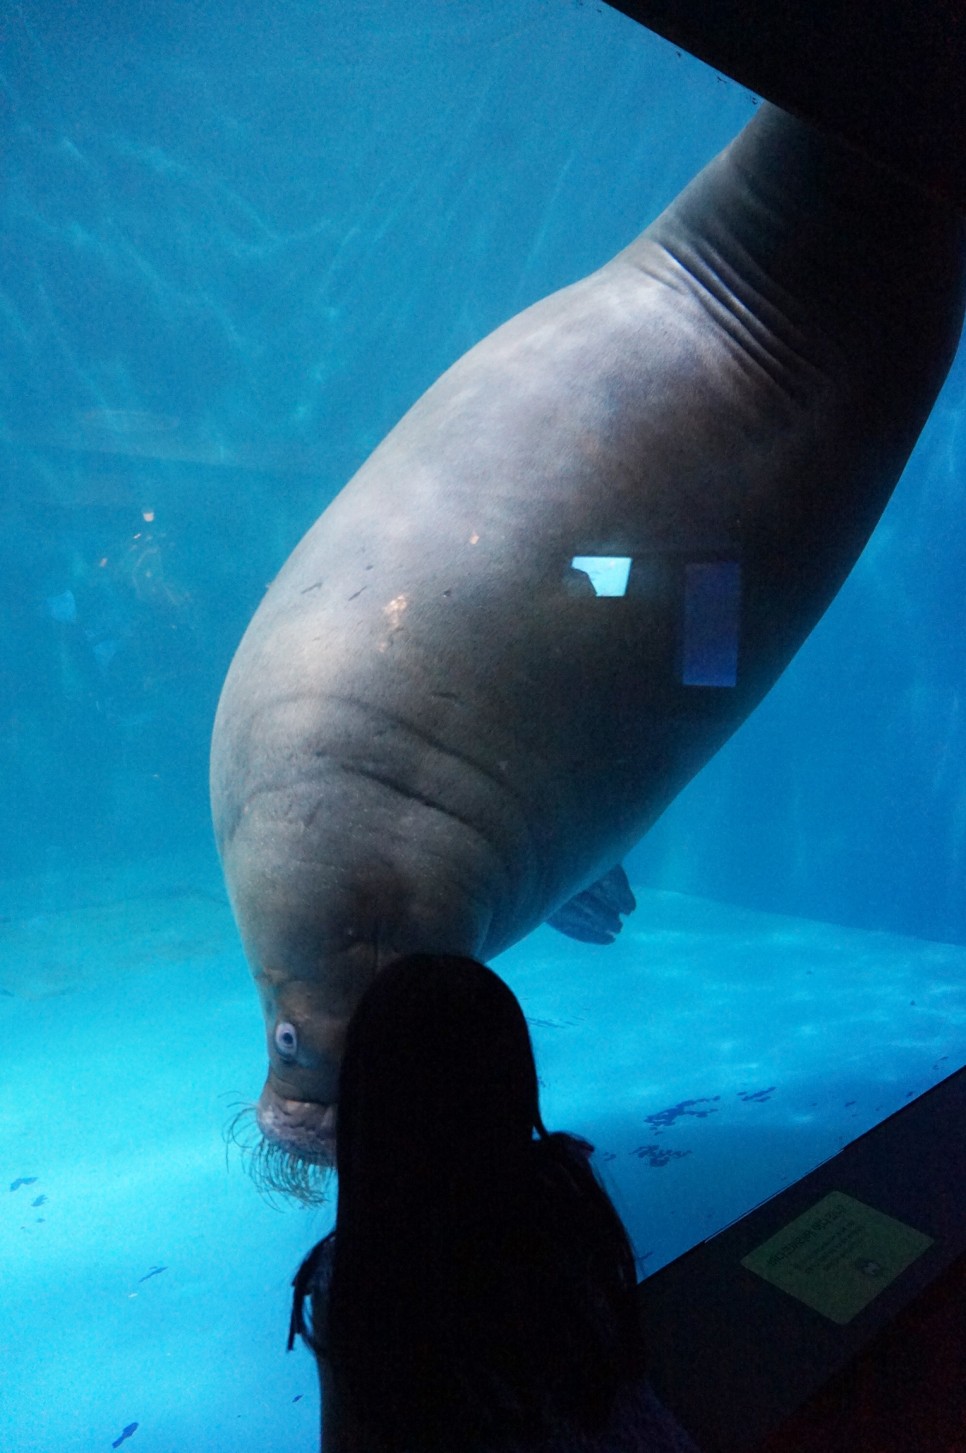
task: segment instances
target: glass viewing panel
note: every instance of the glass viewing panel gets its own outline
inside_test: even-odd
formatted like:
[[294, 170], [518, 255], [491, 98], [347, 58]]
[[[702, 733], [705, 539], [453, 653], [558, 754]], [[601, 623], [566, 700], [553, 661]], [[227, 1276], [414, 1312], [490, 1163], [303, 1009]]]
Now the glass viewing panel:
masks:
[[[0, 392], [0, 958], [3, 1319], [6, 1333], [0, 1448], [85, 1453], [96, 1447], [307, 1450], [319, 1446], [314, 1370], [306, 1354], [284, 1358], [290, 1276], [332, 1213], [264, 1203], [222, 1136], [237, 1107], [256, 1100], [266, 1071], [262, 1021], [211, 840], [207, 780], [210, 727], [229, 661], [265, 590], [301, 537], [415, 400], [462, 354], [510, 316], [598, 267], [624, 247], [755, 114], [756, 99], [608, 8], [532, 0], [312, 1], [227, 0], [157, 6], [21, 2], [5, 14], [4, 363]], [[877, 535], [825, 617], [761, 707], [623, 861], [638, 904], [612, 945], [578, 943], [542, 926], [496, 961], [531, 1020], [547, 1123], [587, 1135], [648, 1273], [756, 1204], [963, 1063], [966, 1053], [966, 710], [963, 591], [966, 568], [966, 366], [962, 350]], [[713, 712], [739, 682], [740, 565], [683, 545], [663, 557], [575, 555], [600, 598], [590, 609], [619, 623], [646, 598], [668, 613], [668, 687], [680, 709]], [[620, 712], [627, 677], [616, 676], [601, 713]], [[616, 519], [578, 541], [622, 538]]]

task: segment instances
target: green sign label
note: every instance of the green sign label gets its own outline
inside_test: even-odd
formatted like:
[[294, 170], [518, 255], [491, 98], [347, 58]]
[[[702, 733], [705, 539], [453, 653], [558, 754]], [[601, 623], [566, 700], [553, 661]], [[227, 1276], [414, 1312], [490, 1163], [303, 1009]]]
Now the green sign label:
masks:
[[847, 1324], [931, 1245], [934, 1239], [841, 1192], [832, 1192], [742, 1260], [742, 1265], [840, 1325]]

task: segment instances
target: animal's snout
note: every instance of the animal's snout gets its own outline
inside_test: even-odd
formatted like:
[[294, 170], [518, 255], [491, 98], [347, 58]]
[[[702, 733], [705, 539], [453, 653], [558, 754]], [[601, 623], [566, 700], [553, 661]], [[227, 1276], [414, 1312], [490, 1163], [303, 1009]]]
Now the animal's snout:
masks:
[[259, 1128], [267, 1140], [302, 1160], [322, 1165], [332, 1165], [335, 1161], [336, 1106], [312, 1101], [284, 1098], [267, 1082], [256, 1107], [256, 1117]]

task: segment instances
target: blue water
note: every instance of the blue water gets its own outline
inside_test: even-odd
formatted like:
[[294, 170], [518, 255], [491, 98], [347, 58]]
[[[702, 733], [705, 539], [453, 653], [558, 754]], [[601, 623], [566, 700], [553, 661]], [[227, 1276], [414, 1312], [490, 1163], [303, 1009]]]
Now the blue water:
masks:
[[[5, 347], [0, 382], [0, 1360], [3, 1453], [90, 1453], [139, 1424], [125, 1445], [136, 1453], [316, 1447], [318, 1408], [311, 1361], [284, 1353], [288, 1278], [327, 1214], [265, 1205], [220, 1139], [233, 1105], [256, 1095], [264, 1073], [261, 1019], [222, 891], [208, 826], [206, 775], [211, 716], [230, 656], [267, 583], [304, 530], [416, 396], [460, 353], [514, 311], [598, 265], [637, 233], [754, 111], [754, 98], [606, 8], [560, 0], [344, 0], [337, 6], [244, 0], [143, 7], [40, 1], [8, 7], [3, 23], [5, 189], [0, 278]], [[590, 950], [543, 929], [498, 962], [532, 1018], [549, 1120], [590, 1135], [647, 1273], [735, 1217], [966, 1061], [966, 669], [965, 354], [962, 350], [893, 501], [851, 580], [770, 697], [627, 861], [641, 905], [615, 947]]]

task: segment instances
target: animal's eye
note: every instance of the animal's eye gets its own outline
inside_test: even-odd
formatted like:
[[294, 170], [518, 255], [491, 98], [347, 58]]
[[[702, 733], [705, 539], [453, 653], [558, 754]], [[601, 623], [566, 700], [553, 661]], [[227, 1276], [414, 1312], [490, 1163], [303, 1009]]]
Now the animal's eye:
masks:
[[298, 1048], [298, 1037], [294, 1026], [287, 1022], [281, 1022], [276, 1025], [274, 1033], [275, 1045], [280, 1055], [287, 1060], [295, 1059]]

